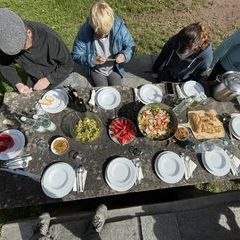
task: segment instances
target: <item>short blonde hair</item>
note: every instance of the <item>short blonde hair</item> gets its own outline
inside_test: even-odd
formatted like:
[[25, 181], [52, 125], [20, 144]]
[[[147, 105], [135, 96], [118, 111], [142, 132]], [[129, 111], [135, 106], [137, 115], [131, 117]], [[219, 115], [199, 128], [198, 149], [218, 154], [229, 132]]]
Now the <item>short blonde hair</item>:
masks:
[[96, 1], [92, 6], [90, 10], [90, 23], [94, 30], [98, 35], [104, 35], [110, 32], [111, 29], [113, 25], [114, 17], [114, 13], [112, 9], [105, 1], [101, 0], [100, 1]]

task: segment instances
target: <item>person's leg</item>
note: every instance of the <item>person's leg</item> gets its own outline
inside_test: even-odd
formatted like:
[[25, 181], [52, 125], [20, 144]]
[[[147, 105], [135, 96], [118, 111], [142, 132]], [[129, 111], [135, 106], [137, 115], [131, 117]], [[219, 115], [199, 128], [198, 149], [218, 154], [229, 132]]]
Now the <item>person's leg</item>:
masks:
[[38, 222], [34, 230], [34, 234], [31, 238], [30, 240], [49, 240], [51, 239], [47, 236], [49, 228], [51, 218], [49, 214], [50, 213], [44, 213], [40, 215], [38, 219]]
[[96, 87], [104, 86], [108, 86], [108, 84], [107, 77], [103, 75], [100, 73], [94, 72], [96, 71], [91, 70], [90, 74], [93, 81]]
[[107, 218], [107, 207], [104, 205], [102, 204], [97, 207], [97, 208], [94, 216], [92, 220], [92, 222], [90, 222], [88, 227], [83, 237], [83, 240], [101, 240], [99, 234], [103, 228], [106, 220]]
[[63, 86], [67, 86], [69, 85], [73, 88], [78, 90], [79, 89], [86, 88], [90, 88], [93, 86], [88, 82], [87, 78], [75, 72], [74, 72], [70, 74], [64, 81], [60, 83], [56, 83], [52, 85], [52, 88], [63, 88]]
[[121, 87], [122, 83], [122, 79], [120, 74], [115, 71], [111, 71], [113, 72], [108, 76], [108, 80], [109, 86], [113, 86], [120, 85]]

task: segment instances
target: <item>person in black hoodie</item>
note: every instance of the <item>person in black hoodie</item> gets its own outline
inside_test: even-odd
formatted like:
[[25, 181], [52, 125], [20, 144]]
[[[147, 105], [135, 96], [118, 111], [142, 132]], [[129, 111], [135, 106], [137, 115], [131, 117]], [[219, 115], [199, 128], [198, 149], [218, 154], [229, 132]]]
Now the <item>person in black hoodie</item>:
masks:
[[154, 78], [158, 78], [160, 82], [171, 82], [186, 81], [191, 80], [200, 81], [207, 78], [207, 74], [213, 58], [213, 53], [211, 45], [211, 41], [209, 28], [202, 23], [198, 22], [189, 25], [184, 28], [178, 33], [169, 39], [163, 47], [161, 52], [155, 62], [152, 68], [153, 76]]
[[[0, 72], [12, 87], [16, 88], [20, 93], [24, 93], [26, 94], [31, 92], [31, 87], [35, 90], [42, 90], [47, 88], [56, 86], [67, 79], [75, 66], [69, 51], [64, 43], [58, 35], [51, 29], [44, 24], [28, 21], [24, 21], [17, 15], [13, 12], [5, 8], [0, 8]], [[16, 68], [16, 64], [19, 64], [25, 71], [28, 76], [28, 80], [27, 84], [22, 83], [21, 79], [18, 75]]]

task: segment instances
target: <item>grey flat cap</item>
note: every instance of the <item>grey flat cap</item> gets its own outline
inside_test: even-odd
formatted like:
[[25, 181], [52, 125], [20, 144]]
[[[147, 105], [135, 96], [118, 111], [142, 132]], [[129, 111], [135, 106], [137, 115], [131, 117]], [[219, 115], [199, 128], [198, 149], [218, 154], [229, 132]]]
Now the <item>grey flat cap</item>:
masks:
[[26, 28], [24, 23], [20, 17], [13, 12], [9, 10], [6, 8], [0, 8], [0, 49], [5, 53], [8, 55], [15, 55], [19, 53], [20, 51], [24, 49], [24, 46], [26, 38]]

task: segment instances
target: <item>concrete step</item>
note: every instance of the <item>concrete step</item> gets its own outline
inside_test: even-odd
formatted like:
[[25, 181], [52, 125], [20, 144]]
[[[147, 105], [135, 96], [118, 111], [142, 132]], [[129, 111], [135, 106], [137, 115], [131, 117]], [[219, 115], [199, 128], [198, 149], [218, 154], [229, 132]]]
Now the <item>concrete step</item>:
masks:
[[[202, 239], [213, 240], [240, 239], [240, 191], [227, 193], [173, 202], [140, 206], [121, 209], [108, 210], [108, 219], [100, 235], [96, 237], [94, 232], [94, 238], [89, 239], [101, 239], [125, 240], [130, 239], [157, 240], [185, 239], [183, 240]], [[79, 213], [52, 218], [50, 230], [51, 234], [55, 236], [55, 239], [84, 239], [85, 232], [88, 227], [93, 212], [82, 213]], [[36, 223], [36, 219], [29, 219], [3, 225], [1, 239], [8, 240], [25, 240], [30, 239], [33, 233], [32, 228]]]

